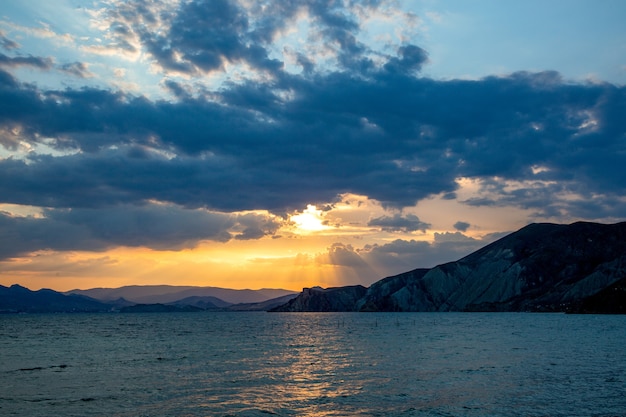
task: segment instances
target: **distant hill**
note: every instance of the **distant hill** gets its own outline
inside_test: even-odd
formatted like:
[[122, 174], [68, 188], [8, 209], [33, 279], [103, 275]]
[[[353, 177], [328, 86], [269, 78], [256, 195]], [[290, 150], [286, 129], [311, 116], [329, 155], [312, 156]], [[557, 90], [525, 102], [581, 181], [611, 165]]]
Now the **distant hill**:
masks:
[[293, 291], [279, 289], [239, 290], [214, 287], [205, 287], [158, 285], [148, 285], [144, 286], [135, 285], [116, 288], [98, 288], [83, 290], [75, 289], [65, 293], [85, 295], [104, 302], [108, 302], [116, 299], [123, 298], [136, 304], [174, 303], [178, 301], [192, 297], [214, 297], [227, 304], [256, 303], [283, 296], [297, 293]]
[[124, 307], [120, 309], [120, 313], [163, 313], [186, 312], [197, 312], [204, 311], [204, 309], [188, 305], [182, 306], [160, 304], [159, 302], [154, 304], [138, 304], [131, 306]]
[[213, 310], [226, 308], [234, 304], [223, 301], [217, 297], [207, 296], [191, 296], [170, 303], [168, 303], [172, 305], [183, 306], [189, 306], [196, 307], [207, 310]]
[[[232, 290], [219, 288], [201, 287], [148, 286], [148, 287], [135, 286], [112, 289], [77, 290], [66, 293], [62, 293], [47, 289], [33, 291], [19, 285], [5, 287], [0, 285], [0, 313], [46, 313], [69, 312], [112, 312], [116, 311], [124, 313], [139, 312], [185, 312], [209, 310], [214, 311], [264, 311], [282, 304], [296, 296], [296, 292], [272, 289], [254, 290]], [[254, 300], [250, 302], [228, 302], [213, 296], [189, 295], [195, 293], [203, 294], [208, 292], [224, 295], [232, 300]], [[84, 294], [94, 294], [103, 298], [98, 300]], [[120, 295], [130, 295], [135, 300], [124, 298]], [[278, 297], [271, 296], [279, 293]], [[187, 295], [182, 299], [180, 295]]]
[[529, 225], [459, 260], [428, 269], [418, 269], [381, 280], [372, 285], [352, 303], [346, 303], [346, 291], [350, 292], [349, 287], [326, 289], [306, 289], [297, 297], [272, 311], [337, 311], [338, 306], [343, 311], [545, 311], [623, 313], [626, 309], [626, 222], [609, 225], [584, 222], [579, 222], [569, 225], [543, 223]]
[[267, 311], [282, 305], [299, 295], [296, 293], [289, 294], [279, 297], [261, 302], [255, 303], [246, 303], [234, 304], [229, 306], [224, 309], [230, 311]]
[[14, 285], [7, 287], [0, 285], [0, 313], [42, 313], [65, 312], [102, 312], [111, 310], [111, 305], [106, 304], [94, 299], [80, 295], [67, 295], [48, 289], [43, 289], [36, 291], [32, 291], [19, 285]]

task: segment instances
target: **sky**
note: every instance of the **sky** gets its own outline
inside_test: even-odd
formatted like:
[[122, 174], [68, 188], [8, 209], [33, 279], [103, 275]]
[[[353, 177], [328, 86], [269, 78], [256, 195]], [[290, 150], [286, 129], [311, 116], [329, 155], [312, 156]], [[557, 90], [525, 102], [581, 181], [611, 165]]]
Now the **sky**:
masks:
[[0, 3], [0, 284], [62, 290], [156, 284], [293, 289], [314, 286], [368, 285], [386, 276], [454, 261], [530, 223], [590, 221], [612, 223], [626, 220], [626, 4], [623, 0], [476, 1], [297, 0], [289, 1], [7, 0]]

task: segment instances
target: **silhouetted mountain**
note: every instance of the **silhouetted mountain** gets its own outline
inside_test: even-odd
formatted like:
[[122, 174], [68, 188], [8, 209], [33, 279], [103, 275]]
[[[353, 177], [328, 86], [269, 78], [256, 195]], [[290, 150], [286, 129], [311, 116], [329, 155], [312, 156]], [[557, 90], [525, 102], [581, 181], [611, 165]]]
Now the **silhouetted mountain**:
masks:
[[226, 310], [231, 311], [267, 311], [272, 309], [283, 305], [299, 295], [296, 293], [294, 293], [257, 303], [244, 303], [231, 305], [225, 308]]
[[136, 305], [136, 303], [127, 300], [121, 297], [120, 298], [113, 300], [107, 301], [106, 303], [116, 310], [118, 310], [121, 308], [129, 306]]
[[195, 312], [204, 311], [204, 309], [188, 305], [182, 306], [172, 305], [168, 305], [157, 303], [153, 304], [138, 304], [131, 306], [124, 307], [120, 309], [120, 313], [159, 313], [182, 312]]
[[224, 301], [216, 297], [208, 296], [190, 296], [167, 304], [179, 306], [191, 306], [196, 307], [207, 310], [213, 310], [225, 308], [230, 306], [233, 304]]
[[[264, 311], [282, 304], [298, 294], [284, 290], [245, 290], [211, 289], [226, 294], [238, 294], [244, 299], [262, 299], [258, 302], [233, 304], [212, 296], [191, 296], [180, 299], [177, 298], [180, 294], [199, 289], [201, 293], [209, 288], [191, 287], [179, 292], [180, 287], [161, 286], [173, 292], [161, 294], [167, 298], [176, 298], [171, 303], [138, 303], [121, 297], [115, 298], [105, 298], [106, 302], [94, 299], [85, 295], [70, 292], [66, 294], [47, 289], [33, 291], [15, 284], [8, 288], [0, 285], [0, 313], [18, 313], [22, 312], [35, 313], [68, 312], [104, 312], [109, 311], [132, 312], [175, 312], [213, 310], [226, 311]], [[117, 296], [124, 289], [96, 289], [92, 292], [100, 296], [112, 295]], [[128, 287], [131, 294], [141, 294], [141, 287]], [[146, 292], [161, 291], [165, 289], [161, 288], [148, 287]], [[266, 299], [267, 294], [288, 294], [273, 298]], [[143, 298], [159, 297], [158, 293]], [[80, 293], [90, 293], [90, 290], [85, 290]]]
[[358, 300], [362, 298], [366, 293], [367, 289], [359, 284], [355, 286], [337, 287], [325, 289], [319, 287], [307, 288], [303, 289], [302, 293], [285, 304], [271, 309], [274, 312], [322, 311], [334, 312], [343, 311], [355, 311]]
[[111, 306], [85, 296], [79, 295], [67, 295], [48, 289], [43, 289], [36, 291], [32, 291], [24, 287], [17, 285], [6, 287], [0, 285], [0, 312], [7, 313], [16, 313], [20, 312], [35, 313], [68, 312], [96, 312], [109, 311]]
[[122, 297], [135, 303], [147, 304], [160, 303], [173, 303], [191, 297], [214, 297], [219, 299], [224, 302], [232, 304], [245, 303], [256, 303], [286, 295], [298, 293], [293, 291], [278, 289], [240, 290], [212, 287], [179, 286], [161, 285], [150, 285], [144, 286], [134, 285], [117, 288], [98, 288], [83, 290], [74, 289], [65, 293], [79, 294], [88, 296], [101, 301], [106, 302]]
[[351, 305], [340, 289], [324, 290], [305, 289], [298, 297], [273, 311], [335, 311], [343, 305], [342, 311], [527, 311], [624, 312], [624, 280], [626, 276], [626, 223], [608, 225], [593, 223], [580, 222], [569, 225], [544, 224], [531, 224], [457, 261], [441, 265], [431, 269], [418, 269], [376, 282]]
[[624, 278], [597, 293], [583, 300], [579, 303], [575, 303], [567, 310], [572, 313], [588, 313], [611, 314], [626, 314], [626, 278]]

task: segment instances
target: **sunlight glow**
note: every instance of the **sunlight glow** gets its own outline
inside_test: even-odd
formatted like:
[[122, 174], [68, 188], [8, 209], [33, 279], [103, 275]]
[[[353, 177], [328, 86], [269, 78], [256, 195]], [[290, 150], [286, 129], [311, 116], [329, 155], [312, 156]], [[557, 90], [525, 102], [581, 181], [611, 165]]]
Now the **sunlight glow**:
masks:
[[303, 231], [309, 231], [307, 232], [325, 230], [329, 228], [329, 226], [325, 225], [323, 219], [322, 210], [318, 210], [315, 205], [308, 205], [306, 210], [305, 210], [300, 214], [290, 216], [290, 220], [296, 224], [297, 228]]

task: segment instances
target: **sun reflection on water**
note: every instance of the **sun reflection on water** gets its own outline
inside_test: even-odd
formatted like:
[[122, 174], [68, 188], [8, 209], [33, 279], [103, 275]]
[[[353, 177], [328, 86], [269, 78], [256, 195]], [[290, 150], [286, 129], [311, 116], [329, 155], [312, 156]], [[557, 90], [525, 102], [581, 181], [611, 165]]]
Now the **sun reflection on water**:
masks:
[[[251, 379], [261, 384], [251, 384], [242, 388], [238, 394], [249, 402], [251, 395], [264, 400], [269, 412], [273, 410], [306, 410], [306, 416], [319, 417], [338, 415], [331, 405], [340, 402], [349, 403], [351, 398], [358, 394], [358, 389], [345, 383], [346, 377], [352, 372], [347, 352], [351, 349], [338, 336], [337, 332], [330, 325], [322, 331], [311, 332], [306, 323], [292, 323], [283, 336], [289, 343], [281, 343], [284, 348], [269, 350], [263, 364], [255, 370], [251, 370]], [[271, 392], [267, 391], [267, 385], [271, 385]]]

